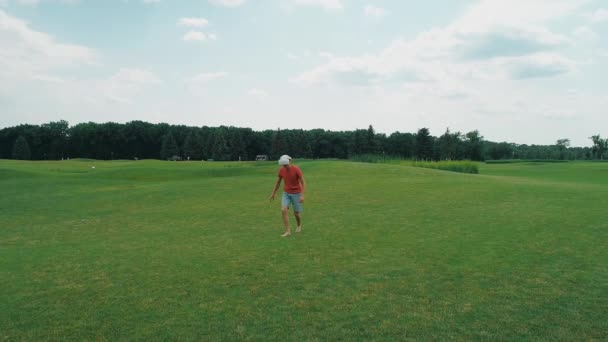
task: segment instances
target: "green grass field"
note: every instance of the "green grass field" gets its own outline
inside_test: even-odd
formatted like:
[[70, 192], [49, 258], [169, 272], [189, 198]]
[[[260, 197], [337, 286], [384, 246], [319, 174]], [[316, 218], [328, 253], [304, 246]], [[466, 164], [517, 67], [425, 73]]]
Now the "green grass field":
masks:
[[279, 167], [275, 164], [138, 161], [1, 162], [0, 166], [0, 340], [371, 340], [607, 340], [608, 332], [608, 163], [530, 163], [479, 165], [479, 176], [390, 164], [369, 164], [340, 161], [304, 161], [299, 163], [308, 182], [303, 233], [283, 239], [278, 200], [270, 206], [268, 200]]

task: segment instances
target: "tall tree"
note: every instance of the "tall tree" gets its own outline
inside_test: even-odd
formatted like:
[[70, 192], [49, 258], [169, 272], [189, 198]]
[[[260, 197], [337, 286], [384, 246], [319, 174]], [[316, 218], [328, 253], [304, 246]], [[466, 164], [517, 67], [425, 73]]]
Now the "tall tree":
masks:
[[369, 149], [368, 144], [369, 140], [368, 139], [368, 132], [362, 129], [358, 129], [353, 132], [351, 137], [351, 141], [349, 149], [349, 153], [352, 157], [352, 155], [358, 155], [368, 153]]
[[31, 153], [29, 145], [27, 141], [24, 136], [19, 136], [16, 140], [14, 144], [13, 151], [12, 153], [13, 159], [22, 160], [30, 160], [31, 158]]
[[230, 160], [247, 160], [247, 154], [246, 143], [244, 133], [244, 129], [235, 127], [228, 127], [228, 144], [230, 151]]
[[558, 159], [563, 160], [565, 159], [567, 150], [570, 145], [570, 140], [568, 139], [558, 139], [556, 143], [556, 145], [558, 149], [560, 158]]
[[189, 160], [202, 160], [202, 148], [199, 144], [199, 140], [197, 137], [197, 130], [191, 129], [184, 141], [183, 149], [184, 157]]
[[593, 144], [592, 150], [598, 159], [603, 159], [605, 153], [608, 148], [608, 139], [602, 139], [599, 134], [591, 137]]
[[287, 148], [287, 146], [284, 135], [280, 128], [279, 128], [274, 135], [272, 141], [272, 143], [271, 158], [276, 159], [282, 155], [288, 153]]
[[438, 141], [439, 147], [439, 159], [446, 160], [454, 160], [459, 159], [460, 155], [461, 136], [460, 132], [451, 133], [448, 127], [445, 133], [439, 137]]
[[387, 139], [387, 144], [386, 151], [389, 155], [398, 156], [404, 158], [413, 158], [415, 151], [414, 147], [415, 145], [415, 136], [411, 133], [407, 133], [393, 132]]
[[230, 150], [228, 146], [225, 129], [224, 127], [219, 127], [221, 128], [216, 129], [214, 135], [212, 153], [212, 159], [219, 161], [225, 161], [230, 160]]
[[374, 154], [379, 152], [379, 146], [375, 131], [372, 125], [369, 125], [369, 126], [366, 133], [366, 137], [365, 141], [366, 141], [365, 153], [367, 153]]
[[[226, 127], [192, 127], [162, 123], [155, 124], [139, 121], [133, 121], [125, 124], [113, 123], [80, 123], [70, 128], [65, 120], [41, 125], [22, 125], [0, 129], [0, 158], [12, 158], [15, 141], [21, 135], [29, 145], [31, 160], [59, 159], [63, 156], [102, 159], [131, 159], [135, 157], [140, 159], [159, 158], [161, 149], [169, 157], [176, 155], [193, 159], [207, 159], [215, 157], [224, 160], [250, 159], [259, 154], [274, 154], [274, 158], [282, 154], [289, 154], [296, 157], [329, 158], [346, 158], [361, 154], [384, 152], [390, 155], [408, 158], [439, 159], [471, 159], [476, 160], [514, 158], [529, 159], [606, 159], [608, 151], [608, 139], [603, 139], [598, 135], [591, 137], [594, 142], [594, 147], [569, 147], [569, 141], [561, 139], [554, 145], [518, 145], [506, 142], [498, 143], [483, 140], [478, 131], [473, 131], [464, 135], [447, 131], [437, 138], [431, 136], [427, 129], [414, 134], [396, 132], [388, 136], [376, 133], [371, 125], [366, 129], [338, 132], [319, 129], [308, 130], [268, 130], [257, 132], [248, 128]], [[175, 145], [167, 138], [170, 132]]]
[[433, 153], [433, 141], [428, 128], [422, 128], [417, 131], [416, 138], [415, 155], [416, 159], [421, 160], [431, 160]]
[[160, 154], [161, 159], [164, 160], [170, 159], [172, 157], [178, 155], [178, 147], [176, 142], [171, 132], [168, 132], [163, 138]]
[[466, 158], [476, 161], [481, 161], [483, 158], [482, 151], [483, 141], [483, 137], [480, 135], [478, 129], [470, 132], [466, 133], [465, 137], [466, 145]]
[[266, 130], [261, 132], [254, 132], [248, 145], [248, 155], [254, 158], [258, 155], [270, 155], [272, 148], [272, 143], [274, 132], [271, 130]]
[[312, 154], [312, 149], [309, 141], [305, 132], [301, 129], [293, 132], [292, 135], [292, 143], [293, 141], [292, 147], [290, 150], [291, 156], [297, 158], [310, 158]]
[[59, 121], [41, 125], [42, 130], [46, 131], [47, 149], [46, 153], [49, 159], [58, 159], [66, 157], [67, 138], [68, 138], [69, 123], [63, 119]]
[[483, 143], [486, 147], [486, 155], [483, 159], [491, 159], [495, 160], [504, 159], [514, 159], [516, 155], [515, 151], [516, 145], [505, 142], [498, 143], [488, 142]]

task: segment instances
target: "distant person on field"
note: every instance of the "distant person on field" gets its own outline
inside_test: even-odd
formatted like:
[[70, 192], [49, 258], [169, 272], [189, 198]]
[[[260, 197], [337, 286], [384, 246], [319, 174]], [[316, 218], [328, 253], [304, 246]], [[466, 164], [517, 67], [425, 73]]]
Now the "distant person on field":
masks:
[[304, 177], [300, 168], [294, 165], [291, 165], [291, 157], [287, 155], [282, 155], [278, 162], [281, 167], [278, 173], [278, 177], [273, 191], [270, 197], [271, 202], [275, 197], [275, 195], [280, 186], [282, 180], [284, 183], [284, 190], [282, 194], [281, 209], [283, 222], [286, 230], [282, 237], [288, 237], [291, 233], [288, 214], [290, 205], [292, 205], [297, 224], [296, 232], [301, 232], [302, 224], [301, 214], [303, 211], [303, 207], [305, 188], [305, 182]]

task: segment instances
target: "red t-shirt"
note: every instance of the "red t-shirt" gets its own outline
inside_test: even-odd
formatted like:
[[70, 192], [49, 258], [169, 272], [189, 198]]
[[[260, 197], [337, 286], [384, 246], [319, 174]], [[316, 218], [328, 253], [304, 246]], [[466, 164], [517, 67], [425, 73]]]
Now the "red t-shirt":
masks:
[[291, 194], [296, 194], [302, 191], [301, 185], [299, 181], [303, 176], [301, 170], [296, 166], [291, 165], [289, 168], [281, 167], [278, 174], [278, 177], [282, 178], [284, 183], [284, 191]]

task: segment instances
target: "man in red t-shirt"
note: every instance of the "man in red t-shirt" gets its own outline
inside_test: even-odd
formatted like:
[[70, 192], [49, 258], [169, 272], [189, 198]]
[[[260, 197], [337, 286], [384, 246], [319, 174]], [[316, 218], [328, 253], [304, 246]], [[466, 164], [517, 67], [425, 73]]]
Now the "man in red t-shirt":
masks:
[[297, 224], [296, 232], [301, 232], [302, 224], [301, 214], [303, 211], [303, 207], [305, 188], [305, 182], [302, 172], [299, 167], [291, 164], [291, 157], [284, 155], [279, 160], [279, 164], [281, 168], [278, 173], [278, 178], [270, 198], [271, 202], [275, 197], [275, 195], [280, 186], [281, 181], [284, 181], [284, 189], [282, 197], [282, 218], [286, 230], [282, 237], [288, 237], [291, 233], [288, 214], [290, 205], [292, 205], [294, 210], [294, 214]]

